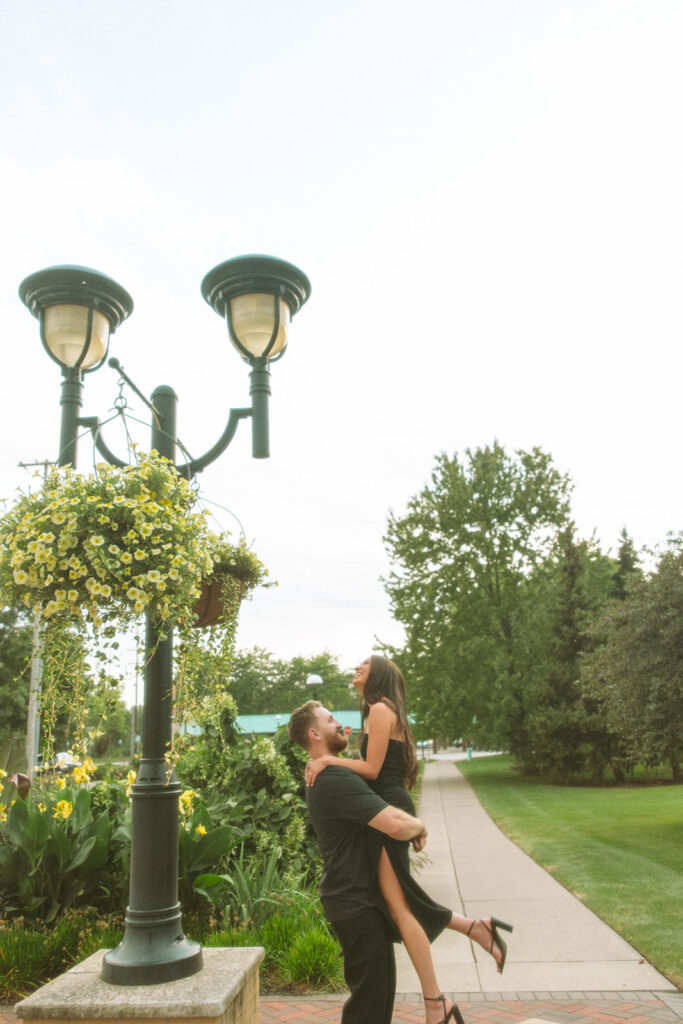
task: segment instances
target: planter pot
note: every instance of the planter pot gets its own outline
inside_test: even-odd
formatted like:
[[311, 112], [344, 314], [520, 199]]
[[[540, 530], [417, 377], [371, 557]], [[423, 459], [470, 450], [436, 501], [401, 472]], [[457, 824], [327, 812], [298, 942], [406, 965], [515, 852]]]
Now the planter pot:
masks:
[[235, 585], [239, 588], [240, 599], [244, 592], [245, 584], [241, 581], [231, 576], [221, 575], [202, 582], [201, 593], [193, 608], [194, 618], [193, 626], [198, 627], [213, 626], [221, 620], [224, 608], [224, 590], [226, 586]]

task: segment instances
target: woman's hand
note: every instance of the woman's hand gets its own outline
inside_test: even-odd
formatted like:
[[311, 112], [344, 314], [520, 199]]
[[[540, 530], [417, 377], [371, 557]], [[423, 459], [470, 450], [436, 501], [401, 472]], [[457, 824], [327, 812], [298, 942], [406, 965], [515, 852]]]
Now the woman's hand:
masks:
[[330, 755], [325, 755], [316, 759], [307, 761], [305, 772], [305, 778], [306, 786], [313, 786], [316, 778], [321, 771], [330, 764], [334, 764], [338, 759], [334, 756]]
[[425, 826], [422, 832], [411, 840], [412, 846], [414, 851], [419, 853], [423, 850], [426, 844], [427, 838], [427, 831]]

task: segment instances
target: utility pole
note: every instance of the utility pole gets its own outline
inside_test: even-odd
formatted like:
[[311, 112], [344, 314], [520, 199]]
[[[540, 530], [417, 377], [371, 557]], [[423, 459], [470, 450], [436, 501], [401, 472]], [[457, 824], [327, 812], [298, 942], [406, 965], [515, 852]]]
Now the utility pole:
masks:
[[131, 713], [130, 756], [131, 760], [136, 756], [137, 752], [138, 728], [138, 691], [140, 668], [140, 639], [137, 635], [135, 638], [136, 648], [135, 685], [134, 701]]
[[41, 611], [34, 611], [32, 635], [32, 651], [29, 694], [26, 739], [27, 774], [32, 778], [38, 761], [38, 757], [40, 741], [40, 704], [42, 673], [42, 660], [40, 656], [40, 629]]
[[[26, 743], [27, 773], [32, 778], [37, 764], [40, 744], [40, 703], [42, 676], [42, 660], [40, 656], [40, 638], [41, 616], [40, 610], [35, 610], [33, 617], [32, 640], [32, 651], [26, 735]], [[26, 463], [19, 463], [20, 468], [28, 468], [38, 466], [43, 466], [43, 484], [47, 478], [48, 468], [52, 464], [44, 460], [40, 462]]]

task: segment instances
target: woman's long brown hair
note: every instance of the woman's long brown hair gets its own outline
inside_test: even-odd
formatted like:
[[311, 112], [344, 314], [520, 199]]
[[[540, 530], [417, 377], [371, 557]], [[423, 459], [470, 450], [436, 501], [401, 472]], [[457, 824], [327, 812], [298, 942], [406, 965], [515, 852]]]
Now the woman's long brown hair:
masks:
[[372, 655], [370, 659], [370, 667], [364, 690], [361, 717], [361, 731], [362, 731], [371, 706], [381, 701], [387, 704], [397, 714], [399, 735], [403, 742], [402, 782], [406, 789], [412, 789], [417, 779], [418, 769], [416, 746], [408, 720], [406, 707], [405, 682], [401, 672], [391, 660], [381, 655]]

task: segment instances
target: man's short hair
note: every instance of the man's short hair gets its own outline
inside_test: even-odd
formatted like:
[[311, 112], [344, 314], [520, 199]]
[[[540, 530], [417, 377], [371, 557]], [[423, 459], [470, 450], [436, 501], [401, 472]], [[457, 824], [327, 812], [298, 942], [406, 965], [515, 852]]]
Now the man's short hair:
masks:
[[316, 700], [309, 700], [303, 705], [292, 712], [288, 725], [288, 731], [291, 740], [299, 745], [306, 750], [310, 750], [310, 739], [308, 733], [310, 728], [314, 727], [316, 723], [316, 710], [322, 706], [321, 702]]

